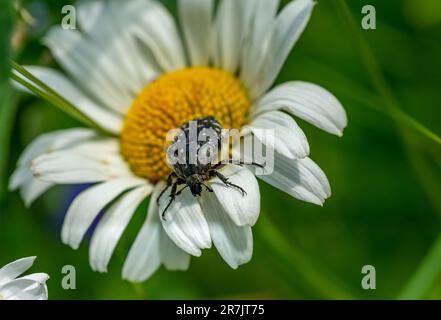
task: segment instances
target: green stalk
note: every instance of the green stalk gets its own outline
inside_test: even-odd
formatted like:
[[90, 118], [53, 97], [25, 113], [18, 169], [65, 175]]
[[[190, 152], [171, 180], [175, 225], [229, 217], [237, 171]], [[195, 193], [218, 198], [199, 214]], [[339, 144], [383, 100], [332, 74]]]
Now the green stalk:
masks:
[[389, 111], [390, 115], [410, 127], [424, 135], [431, 140], [435, 142], [440, 145], [441, 145], [441, 137], [439, 136], [430, 129], [426, 127], [426, 126], [422, 124], [405, 112], [400, 109], [396, 108], [395, 108]]
[[425, 293], [429, 290], [434, 282], [438, 279], [441, 268], [441, 234], [435, 241], [432, 247], [429, 251], [426, 256], [421, 263], [417, 270], [403, 290], [399, 295], [398, 299], [409, 300], [414, 300], [423, 297]]
[[271, 252], [277, 255], [284, 261], [288, 263], [292, 269], [296, 271], [311, 287], [323, 297], [327, 299], [354, 299], [354, 297], [340, 285], [340, 281], [337, 281], [334, 276], [330, 275], [327, 271], [322, 269], [312, 259], [307, 256], [298, 248], [293, 243], [289, 243], [267, 217], [263, 212], [259, 219], [256, 230], [260, 235], [259, 239], [262, 239]]
[[[359, 31], [358, 27], [353, 18], [345, 0], [337, 0], [337, 7], [348, 24], [356, 45], [359, 51], [366, 70], [371, 79], [371, 81], [379, 93], [384, 99], [387, 110], [392, 114], [403, 116], [397, 100], [382, 74], [379, 66], [369, 46]], [[393, 118], [404, 149], [417, 177], [426, 193], [434, 208], [441, 214], [441, 203], [439, 199], [439, 185], [434, 181], [432, 181], [432, 175], [426, 161], [414, 147], [410, 136], [400, 122]], [[441, 237], [435, 243], [419, 269], [415, 273], [399, 298], [410, 297], [414, 299], [421, 298], [431, 287], [441, 272]]]
[[[34, 84], [39, 87], [64, 104], [69, 105], [74, 108], [75, 107], [71, 104], [55, 91], [39, 79], [32, 74], [19, 64], [14, 61], [11, 61], [11, 67], [19, 73], [24, 77]], [[81, 113], [80, 111], [77, 112]]]
[[41, 98], [56, 106], [67, 114], [86, 125], [86, 126], [91, 127], [102, 132], [102, 128], [97, 125], [87, 117], [83, 114], [79, 112], [72, 105], [65, 102], [42, 90], [38, 87], [15, 74], [11, 74], [11, 79], [15, 81], [23, 86]]
[[324, 71], [326, 70], [332, 77], [334, 79], [339, 80], [329, 84], [333, 86], [337, 92], [337, 82], [338, 84], [338, 91], [341, 91], [341, 95], [344, 95], [354, 101], [355, 101], [361, 105], [382, 113], [388, 116], [429, 139], [437, 144], [441, 144], [441, 137], [407, 113], [400, 109], [396, 109], [392, 110], [385, 105], [386, 103], [377, 95], [357, 85], [352, 81], [334, 69], [324, 64], [318, 63], [314, 60], [307, 60], [309, 64], [316, 68], [319, 68]]
[[100, 126], [85, 114], [77, 109], [76, 107], [32, 74], [16, 62], [11, 61], [11, 67], [23, 77], [22, 78], [13, 73], [11, 76], [12, 79], [22, 85], [35, 94], [45, 100], [57, 107], [62, 111], [87, 126], [92, 128], [105, 135], [114, 136], [114, 134], [107, 131]]
[[31, 83], [20, 77], [15, 74], [12, 73], [10, 76], [12, 80], [13, 80], [20, 84], [29, 90], [36, 95], [45, 100], [53, 104], [58, 104], [59, 102], [51, 96], [44, 91], [37, 87]]
[[441, 144], [441, 138], [432, 131], [403, 111], [398, 106], [399, 104], [392, 91], [383, 76], [380, 68], [373, 53], [372, 52], [368, 44], [360, 33], [357, 26], [345, 1], [346, 0], [339, 0], [338, 2], [340, 11], [349, 25], [352, 34], [361, 56], [364, 64], [372, 83], [381, 96], [385, 99], [389, 114], [394, 118], [407, 124], [428, 137], [436, 143]]

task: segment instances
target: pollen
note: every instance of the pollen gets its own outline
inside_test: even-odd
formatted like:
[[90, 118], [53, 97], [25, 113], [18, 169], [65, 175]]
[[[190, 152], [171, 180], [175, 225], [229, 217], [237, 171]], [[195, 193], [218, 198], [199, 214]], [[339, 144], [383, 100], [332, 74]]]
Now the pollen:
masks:
[[196, 118], [212, 116], [225, 128], [232, 129], [240, 129], [245, 123], [248, 110], [251, 104], [247, 91], [238, 79], [231, 74], [219, 69], [203, 67], [192, 67], [164, 74], [146, 86], [134, 100], [125, 118], [120, 140], [122, 153], [128, 162], [132, 170], [136, 175], [146, 178], [153, 183], [165, 179], [173, 170], [166, 162], [167, 134], [171, 131]]

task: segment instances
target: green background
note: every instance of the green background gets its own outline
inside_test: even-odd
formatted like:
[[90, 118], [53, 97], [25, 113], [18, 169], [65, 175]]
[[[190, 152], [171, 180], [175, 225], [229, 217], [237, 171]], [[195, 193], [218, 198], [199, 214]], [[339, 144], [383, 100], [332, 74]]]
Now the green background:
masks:
[[[1, 180], [0, 235], [0, 266], [21, 257], [37, 254], [38, 258], [32, 271], [48, 272], [51, 277], [48, 283], [50, 299], [157, 299], [198, 298], [336, 299], [340, 298], [365, 299], [441, 299], [441, 236], [441, 147], [441, 2], [436, 0], [373, 0], [368, 2], [377, 8], [377, 30], [361, 29], [361, 9], [366, 1], [318, 0], [311, 20], [305, 32], [295, 47], [279, 77], [278, 82], [296, 79], [310, 81], [324, 86], [337, 96], [347, 110], [349, 125], [341, 139], [330, 135], [304, 122], [300, 123], [310, 142], [312, 158], [324, 169], [331, 183], [333, 195], [322, 208], [299, 201], [261, 182], [262, 213], [254, 230], [254, 252], [252, 261], [236, 270], [230, 269], [214, 250], [204, 251], [202, 258], [193, 258], [188, 272], [168, 272], [162, 268], [146, 283], [133, 285], [122, 280], [120, 275], [124, 258], [145, 217], [145, 203], [135, 216], [120, 242], [106, 274], [94, 273], [89, 267], [87, 241], [76, 252], [60, 242], [60, 228], [67, 205], [78, 188], [56, 187], [39, 199], [30, 209], [26, 209], [17, 192], [9, 193], [4, 189], [19, 155], [30, 141], [41, 133], [80, 125], [50, 104], [29, 96], [12, 93], [7, 78], [10, 31], [22, 28], [20, 45], [10, 54], [21, 64], [55, 65], [49, 53], [40, 43], [41, 37], [50, 25], [61, 22], [61, 7], [69, 1], [23, 1], [24, 5], [38, 18], [38, 27], [26, 28], [9, 1], [2, 1], [0, 11], [1, 38], [0, 51], [0, 176]], [[373, 265], [376, 269], [376, 290], [363, 290], [361, 286], [363, 265]], [[61, 289], [62, 269], [64, 265], [76, 266], [76, 290]], [[175, 1], [165, 1], [166, 5], [175, 13]]]

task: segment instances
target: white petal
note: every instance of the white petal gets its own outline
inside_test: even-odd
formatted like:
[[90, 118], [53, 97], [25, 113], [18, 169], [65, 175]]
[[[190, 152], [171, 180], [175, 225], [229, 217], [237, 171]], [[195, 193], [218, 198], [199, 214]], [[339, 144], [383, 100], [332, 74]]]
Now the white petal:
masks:
[[49, 276], [45, 273], [35, 273], [21, 277], [20, 278], [20, 279], [24, 279], [31, 280], [38, 283], [43, 284], [49, 279]]
[[11, 191], [21, 188], [21, 194], [27, 206], [30, 206], [32, 202], [51, 187], [55, 184], [39, 181], [34, 178], [30, 170], [31, 160], [44, 153], [48, 153], [56, 150], [65, 148], [81, 141], [89, 139], [95, 136], [96, 134], [93, 130], [87, 129], [69, 129], [45, 134], [32, 141], [20, 157], [18, 161], [18, 166], [10, 178], [9, 187]]
[[85, 36], [76, 30], [65, 30], [60, 27], [56, 26], [50, 29], [43, 41], [50, 49], [57, 61], [63, 68], [75, 81], [80, 87], [92, 97], [103, 103], [107, 107], [124, 115], [124, 110], [131, 104], [133, 97], [124, 85], [124, 78], [118, 77], [121, 68], [113, 62], [109, 54], [91, 39]]
[[55, 184], [34, 179], [30, 173], [31, 178], [29, 180], [22, 185], [20, 190], [20, 194], [25, 204], [25, 206], [29, 208], [34, 201], [40, 196], [48, 190], [55, 185]]
[[93, 270], [106, 273], [108, 264], [116, 246], [122, 234], [134, 213], [143, 200], [150, 194], [152, 190], [151, 186], [142, 186], [130, 191], [115, 203], [111, 207], [99, 223], [93, 234], [90, 247], [89, 256], [91, 266]]
[[264, 150], [267, 158], [264, 171], [254, 166], [248, 166], [250, 169], [255, 170], [257, 177], [263, 180], [277, 188], [301, 200], [320, 205], [331, 195], [331, 188], [324, 172], [310, 158], [294, 159], [286, 157], [268, 147], [266, 151], [264, 145], [258, 145], [259, 141], [257, 140], [244, 139], [243, 146], [236, 144], [232, 147], [233, 159], [241, 159], [247, 163], [252, 162], [254, 158], [253, 149], [246, 143], [251, 143], [260, 150]]
[[79, 245], [90, 226], [103, 208], [123, 192], [127, 190], [138, 186], [148, 184], [144, 180], [132, 177], [127, 177], [108, 181], [89, 188], [78, 195], [72, 203], [65, 217], [62, 230], [62, 242], [69, 245], [74, 249], [78, 249]]
[[31, 170], [34, 176], [38, 179], [44, 181], [62, 184], [89, 183], [105, 181], [120, 177], [133, 176], [126, 162], [118, 151], [119, 149], [118, 141], [114, 139], [103, 140], [85, 143], [70, 149], [42, 155], [32, 161]]
[[121, 116], [115, 114], [109, 110], [107, 110], [94, 102], [90, 99], [74, 84], [61, 73], [55, 70], [46, 67], [32, 66], [27, 66], [24, 68], [76, 107], [80, 111], [89, 117], [101, 127], [113, 133], [119, 133], [122, 126], [122, 120]]
[[275, 18], [279, 4], [279, 0], [256, 0], [252, 2], [254, 5], [250, 8], [251, 12], [250, 22], [248, 25], [248, 29], [242, 52], [241, 65], [241, 72], [240, 77], [243, 83], [249, 86], [253, 83], [253, 79], [256, 75], [256, 62], [263, 57], [262, 47], [263, 35], [265, 35], [268, 29], [272, 24]]
[[[77, 6], [77, 13], [79, 22], [82, 28], [94, 41], [100, 45], [102, 49], [119, 68], [119, 73], [114, 76], [120, 78], [133, 94], [137, 94], [149, 81], [158, 71], [158, 70], [136, 41], [136, 39], [133, 35], [133, 26], [139, 24], [138, 20], [139, 12], [134, 12], [130, 9], [131, 5], [126, 2], [113, 0], [109, 1], [104, 5], [101, 0], [94, 0], [92, 1], [81, 1]], [[131, 105], [126, 105], [126, 109]]]
[[11, 177], [9, 186], [9, 190], [13, 191], [20, 187], [20, 194], [25, 203], [25, 206], [28, 207], [41, 195], [53, 186], [55, 184], [36, 180], [33, 176], [29, 169], [29, 165], [20, 165], [14, 172]]
[[31, 160], [40, 155], [44, 153], [48, 153], [68, 147], [76, 143], [91, 139], [97, 136], [94, 130], [82, 128], [72, 128], [74, 129], [69, 129], [57, 131], [52, 132], [41, 135], [31, 142], [26, 149], [19, 158], [18, 163], [20, 165], [25, 165], [29, 164]]
[[31, 169], [36, 179], [51, 182], [58, 184], [69, 184], [92, 183], [101, 182], [128, 175], [127, 170], [120, 170], [120, 168], [116, 166], [111, 166], [94, 161], [81, 156], [66, 152], [58, 152], [57, 154], [51, 155], [43, 155], [36, 159]]
[[258, 183], [253, 173], [246, 168], [235, 165], [228, 165], [220, 170], [221, 174], [228, 178], [228, 181], [240, 187], [245, 190], [246, 194], [244, 196], [241, 191], [234, 187], [228, 187], [217, 177], [211, 180], [210, 183], [219, 202], [234, 222], [239, 226], [243, 226], [247, 225], [252, 226], [256, 223], [260, 212], [260, 195]]
[[160, 267], [161, 263], [160, 245], [162, 228], [158, 215], [158, 209], [156, 203], [157, 196], [161, 190], [161, 186], [159, 183], [155, 188], [151, 197], [148, 210], [147, 218], [137, 236], [133, 244], [125, 261], [122, 273], [122, 277], [127, 280], [135, 282], [141, 282], [146, 280]]
[[123, 270], [123, 278], [130, 281], [139, 282], [147, 280], [159, 267], [162, 261], [166, 267], [171, 270], [185, 270], [188, 268], [190, 259], [189, 255], [176, 246], [166, 234], [159, 220], [158, 209], [156, 202], [157, 197], [163, 188], [163, 184], [157, 184], [150, 200], [147, 218], [130, 250], [129, 254], [125, 262]]
[[212, 51], [215, 66], [223, 69], [231, 73], [235, 73], [239, 66], [243, 41], [246, 36], [245, 32], [251, 16], [252, 1], [223, 0], [219, 5], [217, 12], [212, 39]]
[[8, 188], [9, 191], [14, 191], [16, 190], [25, 183], [29, 183], [28, 182], [30, 175], [32, 178], [32, 175], [29, 170], [29, 169], [26, 165], [21, 167], [18, 163], [18, 166], [14, 172], [12, 174], [9, 181]]
[[132, 0], [125, 2], [128, 11], [132, 12], [133, 16], [133, 20], [138, 22], [132, 27], [133, 34], [148, 48], [155, 58], [160, 67], [165, 71], [171, 71], [182, 68], [186, 66], [184, 52], [181, 40], [179, 35], [173, 18], [163, 5], [156, 1]]
[[262, 58], [258, 59], [255, 66], [256, 70], [256, 76], [251, 78], [254, 83], [244, 83], [250, 87], [251, 95], [254, 99], [260, 96], [273, 84], [291, 50], [305, 28], [311, 15], [314, 4], [313, 0], [296, 0], [287, 4], [270, 27], [267, 35], [263, 37], [261, 48], [255, 48], [255, 50], [259, 50], [263, 53]]
[[304, 133], [294, 120], [288, 115], [279, 111], [270, 111], [262, 114], [253, 119], [251, 123], [243, 129], [249, 128], [253, 133], [262, 143], [289, 158], [303, 158], [309, 155], [310, 150], [307, 139]]
[[185, 252], [180, 248], [173, 242], [161, 227], [161, 241], [160, 246], [161, 258], [164, 265], [167, 269], [173, 271], [180, 270], [184, 271], [188, 269], [190, 264], [190, 255]]
[[104, 11], [105, 11], [106, 5], [103, 1], [99, 0], [81, 0], [76, 3], [77, 18], [82, 30], [87, 33], [91, 33], [95, 28], [100, 27], [100, 22], [102, 19]]
[[211, 241], [208, 226], [199, 204], [196, 199], [192, 195], [188, 189], [184, 190], [175, 200], [167, 210], [163, 220], [162, 214], [169, 201], [170, 189], [169, 187], [160, 200], [158, 213], [161, 217], [161, 221], [164, 229], [168, 235], [175, 243], [178, 247], [192, 255], [197, 256], [201, 255], [201, 249], [207, 248], [211, 248]]
[[209, 61], [211, 28], [214, 5], [212, 0], [180, 0], [178, 3], [179, 15], [190, 58], [191, 65], [196, 66], [207, 66]]
[[6, 283], [14, 279], [29, 269], [33, 264], [36, 258], [34, 255], [33, 257], [29, 257], [20, 259], [10, 263], [6, 265], [0, 269], [0, 287]]
[[345, 127], [347, 126], [347, 118], [345, 110], [337, 99], [329, 92], [320, 86], [305, 82], [295, 81], [279, 85], [263, 97], [252, 111], [252, 116], [273, 110], [283, 110], [303, 119], [320, 128], [330, 133], [341, 136]]
[[32, 300], [47, 300], [48, 298], [48, 291], [46, 283], [49, 279], [50, 278], [48, 274], [44, 273], [36, 273], [28, 275], [27, 275], [20, 278], [26, 280], [30, 280], [34, 282], [35, 283], [31, 285], [24, 291], [29, 295], [30, 295]]
[[47, 288], [45, 284], [37, 282], [31, 279], [20, 278], [7, 283], [5, 286], [1, 288], [2, 292], [2, 295], [5, 300], [47, 300]]
[[[146, 52], [145, 48], [140, 45], [137, 38], [134, 35], [136, 26], [141, 23], [142, 16], [138, 10], [132, 10], [131, 6], [126, 2], [122, 2], [118, 0], [113, 0], [113, 6], [108, 6], [111, 10], [110, 15], [112, 17], [117, 17], [117, 19], [112, 19], [109, 24], [115, 24], [124, 41], [118, 55], [120, 60], [126, 67], [129, 73], [130, 78], [138, 79], [133, 89], [135, 89], [137, 94], [161, 72], [152, 53]], [[132, 4], [140, 0], [136, 0], [129, 3]], [[180, 46], [180, 42], [178, 38], [179, 44]]]
[[289, 159], [277, 153], [275, 153], [274, 165], [275, 164], [273, 173], [269, 175], [262, 175], [257, 177], [298, 199], [320, 205], [331, 195], [331, 191], [329, 183], [326, 176], [319, 166], [313, 162], [310, 158], [298, 159]]
[[239, 226], [233, 222], [220, 204], [215, 195], [208, 193], [203, 195], [200, 201], [204, 214], [206, 215], [210, 230], [212, 240], [219, 253], [231, 268], [235, 269], [240, 265], [249, 262], [252, 256], [253, 248], [253, 242], [251, 228], [249, 225], [245, 226]]

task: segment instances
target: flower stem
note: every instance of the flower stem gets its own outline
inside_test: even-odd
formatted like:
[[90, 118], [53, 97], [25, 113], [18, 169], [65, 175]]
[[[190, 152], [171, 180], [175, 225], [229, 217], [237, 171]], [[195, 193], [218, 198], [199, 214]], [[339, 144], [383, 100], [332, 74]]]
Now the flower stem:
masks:
[[441, 145], [441, 137], [439, 136], [434, 132], [433, 131], [422, 124], [405, 112], [398, 108], [393, 108], [395, 109], [389, 110], [389, 114], [399, 120], [404, 124], [405, 124], [424, 135], [433, 141], [440, 145]]
[[408, 283], [404, 289], [399, 295], [398, 299], [413, 299], [411, 300], [423, 298], [425, 293], [431, 288], [433, 283], [438, 279], [441, 268], [441, 235], [439, 235], [435, 242]]
[[40, 80], [16, 62], [11, 61], [11, 66], [21, 77], [14, 73], [11, 74], [11, 79], [17, 82], [38, 96], [54, 105], [67, 114], [85, 125], [94, 129], [105, 135], [113, 136], [113, 134], [105, 130], [100, 126], [63, 97]]
[[[337, 7], [349, 26], [363, 63], [372, 83], [384, 100], [387, 110], [392, 114], [404, 116], [404, 114], [399, 107], [399, 103], [387, 83], [375, 58], [368, 44], [360, 33], [348, 7], [345, 0], [337, 0]], [[439, 199], [440, 186], [433, 178], [431, 171], [427, 164], [426, 160], [421, 156], [419, 150], [414, 150], [411, 137], [397, 118], [393, 118], [399, 136], [402, 142], [403, 148], [423, 188], [436, 211], [441, 214], [441, 202]], [[421, 297], [430, 286], [432, 281], [436, 279], [441, 272], [441, 234], [424, 260], [421, 266], [415, 273], [399, 298], [414, 298]]]
[[391, 115], [395, 115], [393, 119], [404, 150], [415, 173], [433, 206], [441, 215], [441, 202], [437, 196], [441, 191], [440, 185], [433, 181], [431, 172], [425, 160], [421, 155], [420, 151], [414, 149], [411, 137], [403, 124], [399, 119], [400, 117], [405, 121], [413, 123], [413, 126], [417, 126], [423, 132], [437, 142], [441, 141], [439, 137], [402, 111], [396, 98], [387, 83], [376, 60], [376, 59], [369, 46], [361, 34], [353, 18], [345, 0], [337, 0], [337, 8], [349, 26], [363, 63], [366, 70], [371, 79], [371, 81], [384, 101], [385, 108]]
[[386, 103], [386, 107], [388, 108], [388, 113], [396, 120], [407, 124], [437, 143], [441, 145], [441, 138], [431, 130], [407, 114], [398, 107], [399, 103], [387, 83], [382, 73], [378, 63], [368, 44], [360, 33], [348, 7], [345, 0], [338, 0], [338, 6], [339, 10], [349, 26], [356, 45], [358, 49], [366, 70], [373, 84], [380, 95], [382, 96]]
[[265, 214], [261, 214], [257, 227], [257, 231], [264, 242], [272, 251], [278, 255], [292, 267], [304, 280], [308, 282], [310, 286], [322, 296], [328, 299], [352, 299], [354, 298], [347, 290], [342, 287], [336, 279], [321, 268], [310, 258], [301, 252], [293, 243], [289, 243], [267, 217]]
[[[325, 64], [323, 64], [311, 59], [305, 59], [308, 66], [315, 69], [319, 69], [329, 74], [335, 80], [327, 83], [329, 86], [333, 86], [336, 93], [339, 92], [360, 105], [381, 113], [399, 122], [441, 146], [441, 137], [435, 132], [401, 109], [390, 110], [385, 104], [384, 99], [377, 93], [370, 92], [368, 89], [356, 83], [351, 79], [345, 76], [335, 69]], [[327, 81], [323, 81], [324, 85]]]

